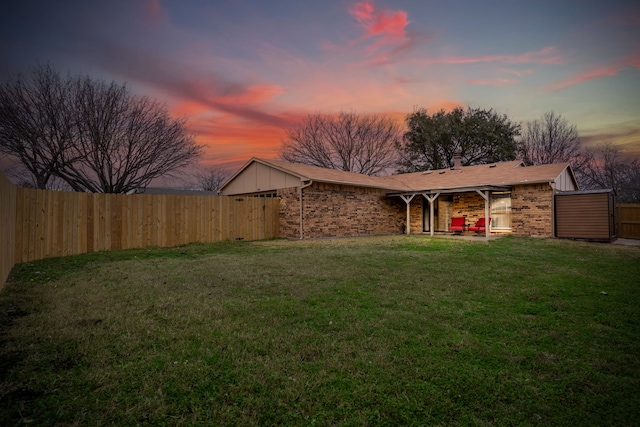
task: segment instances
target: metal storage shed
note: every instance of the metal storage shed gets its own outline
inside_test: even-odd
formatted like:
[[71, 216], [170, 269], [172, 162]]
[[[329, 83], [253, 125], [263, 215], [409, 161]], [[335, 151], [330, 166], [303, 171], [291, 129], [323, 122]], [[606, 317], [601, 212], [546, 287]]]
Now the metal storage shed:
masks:
[[579, 239], [609, 242], [616, 239], [615, 222], [615, 199], [613, 190], [596, 190], [561, 192], [555, 194], [555, 235], [559, 238]]

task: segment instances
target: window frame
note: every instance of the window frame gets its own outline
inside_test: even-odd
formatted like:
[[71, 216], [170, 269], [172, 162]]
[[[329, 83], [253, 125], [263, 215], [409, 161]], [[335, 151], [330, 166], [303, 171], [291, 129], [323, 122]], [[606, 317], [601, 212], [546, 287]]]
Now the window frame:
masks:
[[[512, 228], [512, 199], [510, 191], [506, 192], [496, 192], [491, 194], [490, 217], [492, 218], [490, 226], [491, 230], [502, 231], [510, 231]], [[508, 199], [508, 204], [504, 212], [500, 211], [498, 212], [494, 212], [494, 199]], [[502, 226], [496, 227], [497, 218], [504, 217], [505, 215], [508, 219], [508, 226]]]

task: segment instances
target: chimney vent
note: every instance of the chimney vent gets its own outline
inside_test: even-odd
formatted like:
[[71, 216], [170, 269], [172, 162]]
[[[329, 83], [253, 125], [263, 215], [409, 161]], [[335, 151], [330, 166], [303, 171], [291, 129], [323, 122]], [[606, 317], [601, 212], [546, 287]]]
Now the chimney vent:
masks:
[[454, 154], [454, 165], [452, 169], [455, 170], [460, 170], [462, 166], [461, 163], [461, 153], [460, 151], [456, 151]]

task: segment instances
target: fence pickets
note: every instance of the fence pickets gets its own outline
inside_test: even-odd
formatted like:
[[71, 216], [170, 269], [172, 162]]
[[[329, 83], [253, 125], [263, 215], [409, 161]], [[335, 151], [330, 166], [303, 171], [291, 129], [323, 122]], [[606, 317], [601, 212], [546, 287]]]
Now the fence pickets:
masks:
[[0, 266], [0, 289], [5, 282], [14, 264], [50, 257], [63, 256], [96, 251], [151, 247], [155, 246], [170, 247], [195, 242], [212, 242], [237, 239], [254, 240], [279, 237], [279, 198], [181, 195], [127, 195], [65, 192], [17, 188], [0, 173], [0, 219], [1, 223]]
[[16, 195], [17, 189], [4, 175], [0, 173], [0, 289], [3, 286], [14, 264], [16, 245], [15, 247], [16, 217]]
[[236, 239], [253, 240], [278, 237], [278, 199], [272, 198], [246, 197], [240, 200], [225, 196], [128, 195], [73, 193], [17, 188], [18, 209], [16, 215], [16, 263], [57, 256], [62, 256], [97, 251], [149, 247], [154, 246], [169, 247], [194, 242], [211, 242]]
[[618, 228], [618, 237], [621, 238], [640, 239], [640, 204], [616, 204]]

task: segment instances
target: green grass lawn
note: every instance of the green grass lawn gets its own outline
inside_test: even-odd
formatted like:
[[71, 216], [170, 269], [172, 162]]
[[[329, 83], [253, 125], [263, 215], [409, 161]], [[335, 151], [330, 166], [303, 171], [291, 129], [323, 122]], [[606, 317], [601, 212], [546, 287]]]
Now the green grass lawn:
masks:
[[554, 240], [504, 238], [491, 243], [411, 236], [310, 241], [231, 242], [175, 248], [98, 253], [17, 265], [0, 297], [0, 425], [280, 425], [637, 425], [640, 419], [640, 252], [638, 248]]

